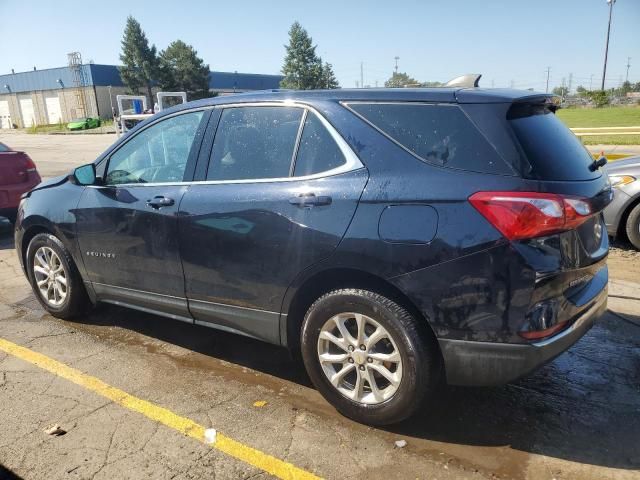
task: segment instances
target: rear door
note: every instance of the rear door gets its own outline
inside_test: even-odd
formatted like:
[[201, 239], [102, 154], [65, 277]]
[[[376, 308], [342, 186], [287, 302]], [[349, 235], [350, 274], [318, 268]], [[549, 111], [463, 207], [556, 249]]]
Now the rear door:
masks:
[[226, 107], [222, 110], [210, 155], [205, 155], [207, 170], [185, 195], [180, 210], [180, 242], [189, 308], [196, 321], [211, 323], [274, 343], [280, 343], [279, 313], [284, 293], [299, 272], [330, 255], [339, 243], [350, 222], [367, 179], [367, 172], [339, 134], [318, 114], [303, 106], [259, 105]]
[[163, 118], [139, 132], [124, 143], [109, 157], [104, 176], [103, 185], [87, 187], [75, 212], [78, 240], [88, 275], [101, 299], [120, 302], [139, 307], [161, 310], [182, 319], [190, 319], [184, 296], [184, 281], [178, 248], [178, 211], [180, 203], [192, 177], [200, 143], [209, 112], [204, 110], [196, 110], [177, 114]]

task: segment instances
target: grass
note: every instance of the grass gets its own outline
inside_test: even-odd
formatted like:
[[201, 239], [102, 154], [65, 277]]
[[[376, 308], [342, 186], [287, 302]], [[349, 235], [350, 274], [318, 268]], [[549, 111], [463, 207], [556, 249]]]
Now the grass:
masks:
[[584, 145], [640, 145], [640, 135], [599, 135], [595, 136], [582, 137], [582, 141]]
[[569, 128], [588, 127], [605, 127], [640, 126], [640, 106], [625, 106], [623, 107], [585, 108], [576, 108], [562, 109], [558, 110], [557, 115]]
[[[561, 109], [557, 112], [557, 116], [570, 128], [609, 127], [640, 127], [640, 106], [620, 106], [616, 107], [590, 108], [575, 108]], [[640, 145], [640, 135], [616, 135], [609, 132], [603, 133], [602, 135], [581, 137], [584, 144], [587, 145], [606, 144], [611, 145]]]

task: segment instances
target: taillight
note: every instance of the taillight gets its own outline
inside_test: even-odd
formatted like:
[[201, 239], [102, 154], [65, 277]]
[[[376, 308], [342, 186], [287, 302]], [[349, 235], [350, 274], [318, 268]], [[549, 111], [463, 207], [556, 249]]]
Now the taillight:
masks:
[[36, 165], [35, 164], [31, 158], [25, 154], [23, 158], [24, 160], [24, 168], [25, 168], [27, 172], [33, 172], [37, 171]]
[[478, 192], [469, 197], [470, 203], [498, 230], [509, 240], [514, 240], [538, 237], [573, 229], [588, 219], [592, 213], [591, 205], [587, 200], [571, 197], [565, 197], [561, 195], [535, 192]]

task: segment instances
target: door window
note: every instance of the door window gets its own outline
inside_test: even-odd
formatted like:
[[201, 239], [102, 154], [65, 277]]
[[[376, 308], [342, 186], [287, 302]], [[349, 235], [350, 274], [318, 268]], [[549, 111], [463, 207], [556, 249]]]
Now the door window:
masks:
[[207, 180], [239, 180], [289, 177], [298, 132], [304, 109], [293, 107], [266, 107], [234, 107], [224, 109], [219, 122], [212, 150], [207, 176]]
[[170, 117], [142, 131], [127, 142], [111, 156], [105, 178], [105, 184], [112, 185], [134, 183], [166, 183], [183, 181], [187, 163], [194, 141], [195, 136], [204, 112], [198, 111]]
[[315, 113], [309, 112], [306, 118], [302, 135], [300, 141], [294, 171], [295, 177], [310, 175], [334, 169], [345, 163], [345, 157], [336, 142]]

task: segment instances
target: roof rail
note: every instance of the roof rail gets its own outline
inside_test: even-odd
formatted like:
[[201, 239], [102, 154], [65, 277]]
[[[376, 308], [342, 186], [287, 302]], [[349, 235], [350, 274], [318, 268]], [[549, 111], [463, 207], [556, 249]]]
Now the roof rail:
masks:
[[479, 86], [479, 81], [482, 76], [481, 74], [466, 74], [455, 78], [447, 82], [443, 87], [457, 87], [470, 88]]

